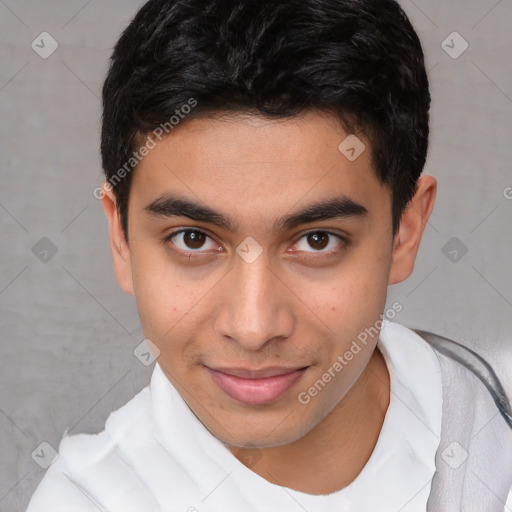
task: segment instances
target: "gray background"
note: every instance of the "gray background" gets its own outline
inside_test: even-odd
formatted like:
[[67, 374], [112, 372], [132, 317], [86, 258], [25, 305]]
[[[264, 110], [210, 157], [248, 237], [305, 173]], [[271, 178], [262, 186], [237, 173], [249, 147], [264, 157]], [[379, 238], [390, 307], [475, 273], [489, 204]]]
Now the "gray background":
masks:
[[[106, 221], [100, 202], [91, 194], [102, 178], [99, 154], [100, 93], [113, 43], [143, 2], [139, 0], [40, 0], [0, 0], [0, 153], [2, 157], [0, 191], [0, 326], [1, 344], [0, 399], [0, 511], [22, 511], [45, 471], [30, 456], [43, 441], [57, 448], [66, 427], [70, 434], [100, 431], [110, 411], [120, 407], [148, 383], [153, 366], [145, 367], [132, 353], [143, 339], [133, 298], [118, 289], [112, 269]], [[398, 299], [405, 307], [396, 320], [408, 326], [426, 329], [463, 341], [489, 359], [512, 396], [512, 272], [510, 267], [512, 243], [512, 176], [512, 73], [510, 64], [512, 0], [453, 0], [446, 2], [427, 0], [401, 1], [419, 33], [425, 49], [433, 96], [431, 149], [426, 171], [439, 179], [437, 204], [425, 234], [415, 272], [405, 283], [390, 288], [389, 304]], [[50, 58], [42, 59], [30, 45], [45, 30], [60, 44]], [[441, 43], [455, 30], [470, 44], [464, 54], [452, 59]], [[451, 53], [461, 51], [461, 41], [451, 36], [444, 45]]]

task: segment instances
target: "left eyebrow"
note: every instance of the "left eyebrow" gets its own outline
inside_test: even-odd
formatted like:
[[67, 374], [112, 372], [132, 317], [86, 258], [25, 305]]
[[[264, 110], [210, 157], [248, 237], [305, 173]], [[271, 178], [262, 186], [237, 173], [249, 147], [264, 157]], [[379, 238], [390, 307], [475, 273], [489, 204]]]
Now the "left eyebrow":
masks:
[[[290, 230], [300, 225], [305, 224], [339, 218], [363, 218], [369, 213], [366, 207], [345, 195], [335, 197], [310, 204], [301, 209], [276, 220], [273, 225], [273, 232]], [[160, 197], [145, 207], [144, 211], [151, 215], [161, 217], [187, 217], [193, 220], [212, 224], [232, 232], [237, 231], [239, 224], [233, 219], [205, 205], [185, 198], [169, 194]]]
[[286, 230], [290, 230], [303, 224], [339, 218], [362, 218], [368, 215], [367, 208], [344, 195], [334, 198], [310, 204], [300, 210], [280, 219], [275, 222], [273, 227], [274, 231]]

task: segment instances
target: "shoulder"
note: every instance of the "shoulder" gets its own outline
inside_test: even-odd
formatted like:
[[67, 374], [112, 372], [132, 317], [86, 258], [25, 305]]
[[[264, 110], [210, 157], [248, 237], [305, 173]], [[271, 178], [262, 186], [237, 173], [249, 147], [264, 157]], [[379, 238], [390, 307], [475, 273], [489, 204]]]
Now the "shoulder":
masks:
[[381, 334], [386, 351], [392, 351], [393, 362], [398, 361], [402, 367], [412, 367], [421, 371], [426, 360], [433, 364], [428, 364], [430, 372], [434, 372], [442, 378], [443, 394], [449, 397], [456, 394], [473, 397], [470, 401], [461, 404], [466, 407], [475, 406], [478, 410], [499, 413], [512, 433], [512, 411], [509, 398], [503, 386], [491, 365], [486, 359], [462, 343], [428, 331], [410, 328], [398, 323], [385, 320]]
[[479, 421], [487, 422], [491, 418], [498, 418], [495, 425], [512, 438], [512, 412], [507, 394], [503, 386], [491, 365], [479, 354], [462, 344], [455, 341], [433, 333], [424, 331], [415, 331], [423, 340], [430, 345], [440, 364], [443, 378], [444, 397], [449, 400], [453, 397], [457, 397], [459, 408], [472, 411], [472, 417], [477, 427], [482, 425], [478, 425]]
[[453, 508], [460, 510], [480, 509], [501, 511], [506, 500], [512, 498], [512, 416], [508, 397], [492, 366], [481, 356], [464, 345], [432, 333], [420, 331], [422, 337], [432, 348], [440, 364], [443, 383], [443, 411], [441, 437], [436, 457], [436, 474], [434, 478], [432, 500], [436, 502], [437, 509], [450, 508], [447, 504], [459, 500]]
[[[499, 439], [512, 450], [512, 413], [508, 397], [499, 379], [491, 365], [480, 355], [463, 344], [428, 331], [416, 330], [394, 322], [385, 322], [384, 333], [385, 348], [392, 353], [394, 363], [399, 364], [408, 379], [421, 384], [420, 393], [423, 401], [430, 401], [442, 402], [442, 423], [444, 431], [463, 430], [472, 438], [472, 442]], [[419, 373], [424, 376], [423, 380], [418, 381]], [[439, 381], [442, 385], [434, 386]]]
[[149, 385], [141, 391], [122, 407], [110, 414], [102, 431], [97, 434], [64, 435], [60, 442], [56, 461], [50, 466], [31, 499], [27, 512], [61, 512], [72, 510], [76, 512], [96, 512], [115, 502], [120, 495], [133, 495], [133, 506], [143, 510], [150, 510], [153, 499], [131, 463], [127, 463], [126, 447], [131, 445], [133, 441], [146, 439], [151, 435], [152, 417]]

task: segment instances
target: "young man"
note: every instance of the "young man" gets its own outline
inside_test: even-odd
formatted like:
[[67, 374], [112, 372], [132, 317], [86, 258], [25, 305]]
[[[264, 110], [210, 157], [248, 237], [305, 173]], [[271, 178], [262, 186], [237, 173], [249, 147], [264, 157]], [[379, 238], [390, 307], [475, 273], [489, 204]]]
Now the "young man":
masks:
[[135, 296], [144, 333], [157, 359], [150, 385], [110, 417], [100, 434], [63, 437], [57, 458], [31, 500], [29, 512], [83, 511], [142, 512], [165, 511], [503, 511], [512, 483], [512, 425], [504, 394], [488, 368], [459, 346], [432, 336], [429, 343], [411, 329], [390, 321], [403, 306], [397, 302], [386, 309], [387, 286], [404, 281], [412, 272], [424, 228], [435, 203], [436, 179], [422, 174], [427, 152], [430, 97], [420, 41], [396, 1], [346, 0], [151, 0], [142, 8], [117, 43], [103, 91], [104, 112], [101, 150], [106, 179], [100, 195], [109, 221], [114, 268], [121, 289]]

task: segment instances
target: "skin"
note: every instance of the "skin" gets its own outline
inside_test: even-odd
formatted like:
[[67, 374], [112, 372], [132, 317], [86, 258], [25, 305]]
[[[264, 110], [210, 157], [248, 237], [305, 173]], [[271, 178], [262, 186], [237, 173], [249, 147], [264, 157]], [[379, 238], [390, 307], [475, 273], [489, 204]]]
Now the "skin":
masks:
[[[129, 206], [129, 244], [124, 238], [113, 192], [104, 184], [103, 205], [108, 218], [114, 268], [121, 289], [135, 296], [144, 334], [160, 351], [158, 363], [200, 421], [245, 464], [268, 481], [311, 494], [326, 494], [350, 485], [366, 464], [376, 444], [389, 402], [389, 375], [382, 356], [376, 347], [378, 337], [369, 338], [366, 346], [306, 405], [297, 400], [300, 392], [307, 391], [366, 328], [374, 326], [384, 312], [387, 286], [403, 281], [411, 274], [424, 229], [434, 205], [437, 184], [433, 176], [421, 176], [416, 194], [403, 214], [399, 231], [392, 237], [390, 189], [379, 181], [370, 163], [370, 142], [360, 135], [367, 149], [352, 163], [337, 148], [348, 135], [331, 116], [310, 112], [298, 118], [275, 121], [249, 115], [193, 119], [182, 122], [141, 161], [133, 176]], [[237, 403], [214, 383], [206, 367], [240, 367], [257, 369], [273, 366], [308, 367], [302, 377], [279, 399], [263, 406]], [[272, 222], [310, 203], [344, 194], [367, 208], [367, 215], [317, 221], [282, 232], [273, 232]], [[143, 208], [168, 191], [205, 205], [239, 222], [236, 232], [187, 218], [149, 215]], [[262, 247], [262, 253], [250, 264], [238, 255], [235, 249], [249, 236]], [[201, 228], [208, 236], [195, 245], [184, 235], [165, 240], [169, 234], [183, 228]], [[321, 231], [330, 245], [321, 248], [306, 235]], [[177, 257], [171, 249], [195, 252], [191, 259]], [[347, 237], [346, 243], [324, 231]]]

